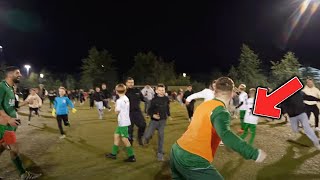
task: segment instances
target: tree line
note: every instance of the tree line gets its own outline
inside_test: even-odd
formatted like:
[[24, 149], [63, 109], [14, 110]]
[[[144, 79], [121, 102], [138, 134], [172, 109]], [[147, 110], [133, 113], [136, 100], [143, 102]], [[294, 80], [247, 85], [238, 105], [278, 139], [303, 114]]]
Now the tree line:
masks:
[[[116, 83], [121, 81], [125, 76], [133, 76], [137, 85], [164, 83], [167, 85], [176, 86], [192, 84], [198, 89], [204, 88], [204, 82], [199, 82], [195, 81], [189, 76], [182, 76], [182, 74], [176, 72], [174, 61], [166, 60], [150, 52], [143, 53], [141, 52], [134, 56], [134, 62], [132, 67], [127, 73], [120, 75], [115, 64], [117, 62], [110, 52], [104, 49], [99, 51], [96, 47], [92, 47], [88, 52], [88, 56], [82, 60], [82, 63], [80, 76], [76, 76], [71, 74], [66, 74], [58, 75], [45, 69], [37, 73], [32, 71], [29, 76], [23, 79], [20, 86], [25, 87], [37, 87], [40, 83], [45, 85], [46, 89], [56, 89], [60, 86], [64, 86], [69, 89], [75, 89], [80, 88], [85, 89], [89, 89], [102, 83], [106, 83], [112, 88]], [[279, 61], [270, 61], [271, 68], [267, 69], [265, 64], [259, 59], [259, 55], [252, 50], [248, 45], [243, 44], [241, 48], [241, 52], [237, 66], [232, 64], [228, 73], [222, 73], [218, 70], [212, 72], [209, 79], [213, 79], [222, 76], [228, 76], [232, 78], [236, 84], [244, 83], [249, 87], [254, 87], [261, 86], [274, 88], [282, 84], [293, 76], [298, 76], [303, 79], [308, 76], [314, 77], [318, 76], [308, 67], [301, 69], [302, 65], [300, 64], [298, 59], [293, 52], [287, 52]], [[4, 71], [6, 64], [1, 62], [0, 69]], [[1, 70], [0, 77], [2, 78], [5, 76]], [[44, 78], [40, 78], [39, 74], [44, 74]]]

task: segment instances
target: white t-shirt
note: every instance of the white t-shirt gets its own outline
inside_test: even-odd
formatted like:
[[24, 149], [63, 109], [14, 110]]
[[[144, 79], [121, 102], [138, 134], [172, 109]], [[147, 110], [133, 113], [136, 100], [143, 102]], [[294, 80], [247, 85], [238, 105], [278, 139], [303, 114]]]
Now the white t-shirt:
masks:
[[241, 104], [242, 101], [243, 103], [239, 108], [239, 110], [246, 110], [247, 109], [245, 105], [245, 104], [248, 98], [248, 96], [246, 92], [242, 91], [239, 96], [239, 103]]
[[205, 100], [203, 101], [208, 101], [214, 99], [214, 91], [210, 89], [207, 88], [199, 92], [193, 94], [187, 97], [186, 101], [189, 102], [190, 102], [195, 99], [199, 99], [203, 98]]
[[119, 127], [130, 126], [131, 124], [129, 113], [130, 109], [129, 101], [128, 97], [124, 95], [125, 96], [121, 96], [116, 102], [115, 111], [119, 112], [118, 117], [118, 125]]
[[254, 116], [252, 111], [253, 111], [254, 102], [254, 98], [250, 98], [248, 99], [247, 100], [244, 105], [246, 108], [246, 113], [244, 118], [244, 122], [250, 124], [258, 124], [258, 121], [259, 117], [255, 115]]

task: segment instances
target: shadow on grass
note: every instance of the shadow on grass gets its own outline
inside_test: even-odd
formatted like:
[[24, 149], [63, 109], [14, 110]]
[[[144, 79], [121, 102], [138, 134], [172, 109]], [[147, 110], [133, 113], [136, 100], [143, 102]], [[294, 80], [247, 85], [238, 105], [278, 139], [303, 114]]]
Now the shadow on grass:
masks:
[[169, 160], [164, 162], [163, 163], [161, 167], [161, 170], [155, 175], [154, 180], [171, 180], [170, 162]]
[[30, 126], [38, 128], [35, 130], [41, 131], [45, 131], [51, 133], [57, 134], [60, 132], [58, 131], [60, 130], [56, 129], [49, 127], [48, 127], [45, 123], [43, 127], [41, 127], [33, 125], [28, 125]]
[[27, 156], [23, 154], [20, 154], [20, 156], [26, 169], [29, 171], [31, 171], [35, 173], [39, 173], [43, 174], [42, 169], [31, 159]]
[[[295, 171], [307, 160], [319, 154], [320, 154], [320, 151], [308, 152], [306, 152], [302, 153], [304, 149], [299, 143], [294, 143], [294, 144], [288, 147], [287, 149], [287, 153], [278, 161], [272, 164], [265, 166], [260, 170], [258, 171], [257, 175], [257, 179], [259, 180], [280, 179], [308, 179], [312, 178], [316, 179], [320, 179], [320, 175], [316, 174], [295, 174]], [[295, 158], [295, 153], [294, 148], [298, 148], [302, 155], [297, 158]]]
[[86, 140], [82, 138], [80, 138], [78, 142], [73, 141], [67, 138], [66, 140], [65, 138], [66, 141], [80, 149], [83, 150], [88, 151], [86, 152], [97, 154], [98, 157], [103, 156], [101, 155], [104, 151], [105, 150], [96, 147], [92, 145], [88, 144]]
[[242, 158], [237, 161], [231, 160], [224, 164], [224, 166], [223, 166], [221, 171], [220, 172], [222, 176], [226, 179], [238, 179], [233, 177], [233, 176], [238, 173], [238, 171], [242, 170], [241, 169], [241, 167], [244, 163], [246, 161]]

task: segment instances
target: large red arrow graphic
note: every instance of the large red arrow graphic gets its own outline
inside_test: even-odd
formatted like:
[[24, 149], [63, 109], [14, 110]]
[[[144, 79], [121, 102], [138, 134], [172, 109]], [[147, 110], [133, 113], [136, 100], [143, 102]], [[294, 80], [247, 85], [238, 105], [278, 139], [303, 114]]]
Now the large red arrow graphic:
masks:
[[275, 118], [279, 119], [281, 114], [281, 109], [277, 107], [276, 106], [303, 88], [303, 86], [301, 82], [298, 77], [294, 77], [269, 95], [267, 95], [267, 89], [265, 88], [258, 87], [257, 90], [255, 103], [254, 107], [253, 114], [268, 117]]

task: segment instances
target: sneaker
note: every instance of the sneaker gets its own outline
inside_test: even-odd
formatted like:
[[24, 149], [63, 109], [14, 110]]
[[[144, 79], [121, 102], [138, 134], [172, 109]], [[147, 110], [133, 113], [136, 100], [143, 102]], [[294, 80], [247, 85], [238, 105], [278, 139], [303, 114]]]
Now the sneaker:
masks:
[[221, 141], [220, 140], [219, 146], [224, 146], [224, 143]]
[[42, 174], [31, 173], [31, 172], [26, 171], [25, 173], [20, 176], [21, 180], [31, 180], [36, 179], [42, 176]]
[[116, 155], [114, 155], [111, 153], [107, 154], [104, 156], [107, 158], [113, 159], [116, 159]]
[[123, 161], [125, 162], [136, 162], [135, 156], [134, 155], [129, 157], [127, 157], [129, 158]]
[[67, 137], [64, 135], [62, 135], [58, 138], [63, 139]]
[[70, 128], [70, 124], [69, 121], [67, 121], [63, 124], [66, 126], [69, 126]]
[[103, 107], [103, 109], [106, 109], [106, 107]]
[[112, 109], [113, 108], [108, 108], [109, 113]]
[[145, 145], [149, 144], [149, 140], [143, 137], [141, 139], [143, 145]]
[[163, 153], [158, 153], [157, 156], [158, 161], [165, 161], [164, 158], [164, 157]]
[[316, 131], [320, 132], [320, 128], [318, 127], [316, 127], [315, 130]]

